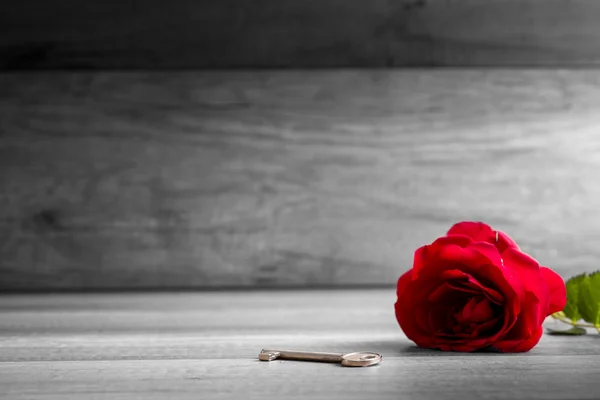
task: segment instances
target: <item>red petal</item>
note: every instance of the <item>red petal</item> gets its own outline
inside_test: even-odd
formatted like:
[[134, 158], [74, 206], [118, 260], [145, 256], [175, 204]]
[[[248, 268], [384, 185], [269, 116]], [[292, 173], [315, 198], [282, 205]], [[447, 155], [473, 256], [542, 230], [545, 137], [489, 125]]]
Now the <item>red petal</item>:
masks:
[[458, 269], [447, 269], [440, 272], [439, 276], [441, 281], [448, 281], [452, 282], [452, 280], [462, 280], [466, 279], [470, 276]]
[[[463, 279], [459, 281], [451, 281], [445, 282], [445, 285], [454, 290], [462, 292], [466, 294], [473, 295], [478, 295], [485, 294], [486, 288], [480, 286], [478, 282], [474, 281], [474, 279], [469, 275], [462, 273]], [[473, 282], [469, 282], [471, 279]]]
[[478, 337], [480, 336], [488, 330], [499, 324], [501, 317], [496, 317], [477, 326], [472, 333], [473, 338], [474, 337]]
[[432, 292], [440, 283], [435, 281], [425, 281], [413, 282], [411, 276], [411, 271], [408, 271], [399, 278], [397, 289], [397, 300], [394, 306], [396, 319], [402, 330], [408, 338], [418, 344], [426, 342], [432, 335], [428, 328], [427, 324], [422, 323], [427, 316], [424, 308], [420, 312], [418, 312], [420, 305], [426, 304], [428, 294]]
[[[506, 267], [513, 271], [518, 277], [522, 284], [525, 293], [530, 292], [538, 301], [536, 313], [538, 317], [537, 325], [541, 325], [547, 315], [546, 313], [549, 307], [549, 292], [548, 287], [540, 269], [538, 262], [530, 256], [516, 249], [509, 248], [502, 254]], [[529, 304], [525, 303], [521, 308], [527, 309]], [[527, 297], [523, 300], [528, 303]]]
[[518, 316], [516, 323], [494, 346], [498, 347], [502, 351], [506, 351], [502, 349], [511, 349], [521, 342], [528, 340], [537, 330], [541, 325], [538, 299], [530, 292], [526, 292], [521, 312]]
[[486, 242], [494, 245], [502, 253], [508, 248], [514, 248], [518, 249], [518, 246], [514, 240], [510, 238], [507, 234], [501, 231], [495, 231], [488, 225], [482, 222], [477, 222], [465, 221], [456, 224], [450, 228], [447, 235], [464, 235], [468, 236], [477, 242]]
[[455, 315], [456, 321], [462, 324], [465, 323], [478, 323], [487, 321], [493, 318], [493, 310], [492, 310], [488, 300], [485, 298], [479, 298], [472, 297], [464, 306], [460, 312]]
[[471, 238], [475, 241], [488, 241], [492, 234], [492, 228], [488, 225], [482, 222], [464, 221], [456, 224], [452, 226], [449, 230], [447, 234], [450, 235], [463, 235], [467, 236]]
[[413, 267], [410, 273], [416, 278], [420, 270], [425, 267], [429, 251], [428, 250], [429, 246], [426, 245], [419, 248], [415, 251], [413, 261]]
[[410, 270], [406, 272], [398, 279], [397, 286], [397, 295], [399, 298], [401, 294], [405, 292], [408, 285], [411, 280], [411, 272]]
[[488, 300], [485, 297], [478, 302], [473, 310], [472, 314], [470, 317], [471, 320], [475, 322], [484, 322], [492, 319], [493, 315], [493, 311]]
[[459, 270], [455, 269], [453, 270], [449, 270], [443, 271], [440, 275], [441, 280], [445, 282], [446, 285], [456, 290], [471, 294], [483, 294], [491, 301], [499, 305], [504, 302], [504, 297], [497, 291], [488, 287], [481, 285], [474, 277]]
[[512, 353], [525, 352], [529, 351], [536, 346], [539, 341], [543, 333], [543, 329], [540, 325], [529, 337], [524, 340], [507, 340], [495, 343], [493, 346], [499, 351], [507, 353]]
[[434, 303], [447, 296], [455, 290], [445, 283], [443, 283], [436, 289], [428, 295], [428, 300], [430, 303]]
[[479, 288], [488, 299], [493, 302], [499, 305], [504, 302], [504, 298], [500, 293], [495, 290], [488, 287], [484, 287], [477, 281], [473, 277], [469, 276], [469, 280], [463, 283], [463, 285], [471, 290], [475, 290], [475, 288]]
[[425, 307], [424, 306], [420, 306], [414, 310], [415, 320], [415, 321], [420, 329], [425, 332], [429, 332], [432, 328], [431, 327], [430, 322], [427, 317], [428, 317], [428, 313]]
[[560, 276], [550, 269], [546, 267], [540, 267], [540, 271], [547, 284], [550, 298], [549, 301], [549, 307], [546, 315], [548, 315], [563, 310], [566, 304], [566, 289], [564, 281]]
[[438, 303], [430, 306], [428, 312], [428, 325], [432, 333], [432, 334], [436, 334], [453, 328], [452, 327], [456, 325], [452, 318], [453, 301], [442, 303]]
[[418, 324], [417, 320], [414, 315], [414, 309], [410, 310], [411, 306], [405, 302], [400, 299], [394, 304], [395, 311], [395, 315], [399, 325], [402, 330], [409, 339], [414, 341], [421, 337], [426, 337], [430, 335], [430, 333], [425, 332], [422, 327]]
[[469, 245], [468, 248], [477, 252], [483, 256], [488, 259], [490, 264], [498, 266], [501, 266], [503, 262], [500, 254], [497, 248], [493, 245], [488, 243], [480, 242], [474, 242]]
[[460, 235], [454, 235], [452, 236], [447, 236], [436, 239], [432, 244], [420, 248], [415, 252], [412, 273], [413, 279], [417, 278], [422, 270], [426, 268], [434, 259], [452, 257], [460, 253], [461, 249], [469, 245], [472, 241], [469, 237]]
[[497, 233], [498, 233], [498, 237], [495, 245], [502, 254], [507, 248], [512, 248], [519, 249], [519, 247], [516, 242], [505, 233], [501, 231], [498, 230]]
[[473, 297], [465, 304], [461, 311], [456, 314], [455, 317], [458, 323], [463, 323], [471, 321], [471, 318], [474, 310], [477, 304], [477, 300]]
[[451, 235], [445, 236], [436, 239], [430, 246], [434, 252], [448, 245], [456, 245], [463, 248], [468, 246], [469, 244], [473, 242], [472, 238], [466, 235], [455, 234]]

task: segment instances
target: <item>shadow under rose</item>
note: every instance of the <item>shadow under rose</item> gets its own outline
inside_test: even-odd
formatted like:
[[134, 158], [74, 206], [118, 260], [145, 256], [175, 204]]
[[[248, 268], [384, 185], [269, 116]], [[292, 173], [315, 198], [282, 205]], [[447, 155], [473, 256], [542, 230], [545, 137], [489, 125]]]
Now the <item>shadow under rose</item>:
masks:
[[585, 335], [576, 336], [562, 335], [552, 335], [545, 332], [540, 343], [528, 352], [504, 353], [498, 351], [491, 348], [483, 349], [472, 352], [463, 352], [445, 351], [434, 349], [421, 348], [406, 339], [354, 342], [351, 346], [365, 350], [378, 352], [388, 357], [479, 357], [483, 356], [488, 357], [503, 356], [501, 357], [528, 356], [567, 355], [585, 355], [596, 354], [600, 355], [600, 349], [597, 345], [600, 338], [600, 334], [596, 333], [589, 333]]
[[453, 357], [462, 356], [466, 357], [473, 356], [479, 356], [483, 355], [490, 356], [509, 356], [519, 354], [523, 355], [528, 353], [503, 353], [491, 348], [482, 349], [472, 352], [467, 352], [445, 351], [434, 349], [421, 348], [412, 343], [401, 342], [397, 341], [382, 341], [380, 342], [371, 342], [357, 343], [358, 347], [375, 351], [380, 352], [385, 355], [391, 356], [414, 357], [438, 357], [449, 356]]

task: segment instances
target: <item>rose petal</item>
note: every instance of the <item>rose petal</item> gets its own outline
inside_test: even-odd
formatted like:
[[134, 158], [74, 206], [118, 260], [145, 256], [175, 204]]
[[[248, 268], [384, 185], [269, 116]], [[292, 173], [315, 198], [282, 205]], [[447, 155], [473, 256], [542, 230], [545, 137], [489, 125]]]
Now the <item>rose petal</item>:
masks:
[[460, 324], [471, 321], [471, 317], [475, 308], [477, 304], [477, 301], [475, 297], [472, 297], [464, 306], [460, 312], [456, 313], [455, 318]]
[[439, 302], [439, 301], [444, 299], [449, 300], [453, 297], [461, 294], [464, 296], [466, 292], [458, 291], [446, 283], [448, 282], [444, 282], [436, 289], [428, 295], [428, 302], [433, 303]]
[[464, 272], [458, 269], [448, 269], [444, 270], [441, 270], [439, 274], [440, 278], [440, 280], [448, 282], [451, 282], [457, 280], [463, 280], [467, 279], [469, 275], [468, 275]]
[[529, 337], [523, 340], [507, 340], [495, 343], [493, 346], [499, 351], [507, 353], [526, 352], [531, 350], [539, 341], [543, 333], [543, 329], [540, 325]]
[[519, 315], [516, 323], [508, 333], [496, 343], [493, 345], [502, 351], [508, 351], [519, 343], [530, 339], [541, 325], [539, 322], [540, 318], [538, 299], [534, 294], [528, 291], [526, 292], [522, 311]]
[[495, 326], [500, 324], [501, 316], [496, 317], [477, 326], [472, 333], [473, 337], [478, 337]]
[[566, 304], [566, 288], [565, 283], [561, 277], [549, 268], [545, 267], [540, 267], [540, 271], [547, 284], [549, 295], [549, 307], [546, 316], [559, 311], [563, 310]]
[[499, 305], [504, 302], [504, 298], [500, 293], [495, 290], [488, 287], [482, 285], [471, 276], [467, 275], [469, 277], [467, 282], [461, 282], [461, 285], [463, 285], [471, 290], [476, 290], [477, 287], [483, 294], [491, 301]]
[[488, 287], [481, 285], [474, 277], [459, 270], [455, 269], [456, 270], [449, 270], [443, 271], [440, 275], [440, 279], [444, 281], [446, 285], [455, 289], [466, 293], [477, 294], [482, 293], [491, 301], [497, 304], [502, 304], [504, 301], [504, 297], [497, 291]]
[[503, 265], [503, 261], [501, 256], [497, 248], [493, 245], [488, 243], [480, 242], [476, 242], [469, 244], [468, 249], [472, 250], [477, 252], [483, 256], [488, 260], [490, 264], [499, 266]]
[[417, 279], [421, 271], [427, 267], [435, 259], [452, 257], [454, 255], [460, 254], [461, 249], [469, 245], [472, 241], [469, 237], [461, 235], [455, 235], [451, 236], [447, 236], [436, 239], [432, 244], [421, 247], [415, 251], [412, 272], [413, 279]]
[[425, 267], [426, 262], [428, 254], [428, 250], [429, 246], [425, 245], [417, 249], [414, 254], [413, 261], [413, 267], [410, 273], [416, 278], [420, 270]]
[[493, 318], [493, 311], [490, 305], [488, 300], [483, 296], [479, 298], [472, 297], [464, 306], [460, 312], [456, 313], [455, 318], [457, 322], [461, 324], [470, 323], [478, 323], [487, 321]]
[[[477, 270], [480, 265], [489, 264], [494, 264], [491, 260], [484, 255], [470, 247], [470, 244], [465, 247], [461, 247], [453, 244], [449, 244], [444, 247], [439, 249], [434, 253], [432, 252], [426, 263], [432, 267], [423, 269], [423, 276], [439, 275], [442, 271], [452, 269], [457, 269], [464, 272], [470, 273], [471, 270]], [[500, 262], [498, 262], [497, 266], [501, 266]]]
[[463, 248], [467, 246], [474, 241], [467, 235], [453, 234], [455, 235], [449, 235], [441, 237], [437, 239], [429, 246], [434, 252], [449, 245], [456, 245]]
[[488, 225], [482, 222], [477, 222], [465, 221], [456, 224], [451, 227], [447, 234], [450, 235], [455, 235], [459, 234], [468, 236], [477, 242], [485, 242], [493, 244], [502, 253], [508, 248], [514, 248], [518, 249], [518, 246], [514, 240], [510, 238], [507, 234], [499, 230], [495, 231]]
[[443, 267], [449, 265], [459, 265], [461, 268], [454, 268], [470, 274], [479, 280], [480, 274], [476, 273], [481, 265], [492, 265], [502, 270], [503, 263], [499, 253], [495, 247], [488, 243], [476, 242], [472, 242], [463, 247], [452, 244], [448, 245], [432, 254], [430, 259], [426, 262], [436, 266], [439, 270], [450, 269]]
[[493, 315], [493, 311], [488, 300], [485, 297], [478, 302], [473, 310], [469, 320], [476, 322], [484, 322], [492, 319]]
[[428, 318], [428, 313], [425, 307], [421, 306], [416, 309], [414, 314], [415, 316], [415, 321], [418, 325], [421, 330], [425, 332], [431, 332], [432, 328], [430, 322]]
[[447, 270], [442, 272], [440, 278], [444, 281], [444, 286], [469, 295], [484, 295], [487, 299], [496, 304], [500, 305], [504, 303], [504, 298], [500, 293], [495, 290], [480, 284], [474, 277], [459, 270]]
[[418, 344], [432, 335], [427, 324], [423, 324], [423, 318], [427, 317], [425, 310], [421, 310], [421, 312], [417, 312], [422, 305], [427, 303], [427, 296], [439, 285], [439, 281], [423, 281], [415, 282], [412, 280], [410, 271], [408, 271], [398, 280], [397, 296], [397, 300], [394, 305], [395, 315], [399, 325], [408, 338]]
[[448, 230], [447, 235], [463, 235], [467, 236], [471, 238], [475, 241], [487, 241], [491, 236], [492, 230], [490, 226], [482, 222], [464, 221], [455, 224]]
[[[546, 313], [549, 307], [549, 292], [548, 287], [540, 269], [538, 262], [530, 256], [516, 249], [511, 248], [504, 251], [503, 256], [506, 267], [513, 271], [517, 275], [523, 286], [524, 291], [533, 294], [537, 299], [536, 305], [539, 309], [535, 310], [536, 315], [538, 315], [538, 320], [536, 325], [530, 328], [536, 328], [541, 325], [547, 315]], [[529, 305], [526, 297], [525, 306]], [[530, 310], [529, 313], [535, 312]]]
[[495, 245], [502, 254], [507, 248], [514, 248], [518, 250], [520, 249], [516, 242], [505, 233], [499, 230], [495, 232], [499, 233], [498, 234], [498, 237]]
[[409, 339], [415, 341], [415, 338], [426, 337], [430, 335], [430, 333], [426, 331], [426, 327], [418, 323], [413, 312], [406, 309], [409, 308], [406, 303], [399, 299], [394, 305], [396, 318], [402, 330]]
[[411, 282], [412, 278], [411, 280], [412, 275], [410, 270], [406, 272], [399, 278], [399, 279], [397, 283], [397, 295], [398, 297], [403, 293], [405, 292], [408, 285]]
[[450, 303], [437, 303], [439, 304], [431, 305], [428, 311], [428, 323], [432, 333], [436, 334], [442, 332], [452, 329], [452, 327], [456, 325], [452, 319], [452, 315], [451, 308], [453, 307], [448, 304]]
[[[469, 275], [463, 273], [464, 278], [460, 280], [454, 280], [445, 282], [446, 286], [454, 290], [462, 292], [466, 294], [473, 295], [479, 295], [484, 294], [486, 289], [480, 285]], [[469, 280], [473, 280], [473, 283], [470, 283]]]

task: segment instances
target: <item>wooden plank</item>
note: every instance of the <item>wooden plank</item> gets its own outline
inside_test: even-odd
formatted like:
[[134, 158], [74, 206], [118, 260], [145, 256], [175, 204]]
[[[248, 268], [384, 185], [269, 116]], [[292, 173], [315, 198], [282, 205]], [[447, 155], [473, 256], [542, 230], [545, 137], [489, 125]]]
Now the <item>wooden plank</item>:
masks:
[[[544, 335], [536, 348], [525, 354], [445, 353], [416, 348], [399, 330], [393, 315], [394, 290], [242, 292], [25, 296], [0, 296], [0, 384], [3, 399], [91, 399], [170, 398], [174, 399], [303, 398], [343, 399], [386, 398], [436, 399], [453, 398], [536, 399], [597, 399], [595, 379], [600, 372], [600, 349], [596, 334], [575, 338]], [[383, 364], [367, 369], [350, 369], [328, 364], [281, 361], [263, 363], [256, 360], [257, 352], [266, 347], [277, 347], [340, 352], [359, 350], [377, 351], [383, 354]]]
[[413, 250], [441, 235], [457, 220], [483, 220], [513, 236], [525, 250], [566, 277], [598, 268], [600, 223], [596, 208], [600, 198], [597, 182], [600, 114], [600, 71], [454, 70], [407, 70], [403, 71], [313, 71], [7, 74], [0, 76], [0, 284], [1, 290], [252, 286], [393, 285], [399, 275], [411, 266]]
[[277, 0], [170, 0], [167, 9], [164, 2], [158, 0], [100, 1], [90, 4], [74, 0], [23, 0], [6, 2], [0, 11], [0, 69], [72, 68], [144, 68], [318, 67], [461, 66], [500, 66], [597, 65], [600, 60], [600, 27], [597, 23], [600, 7], [597, 0], [405, 0], [401, 1]]

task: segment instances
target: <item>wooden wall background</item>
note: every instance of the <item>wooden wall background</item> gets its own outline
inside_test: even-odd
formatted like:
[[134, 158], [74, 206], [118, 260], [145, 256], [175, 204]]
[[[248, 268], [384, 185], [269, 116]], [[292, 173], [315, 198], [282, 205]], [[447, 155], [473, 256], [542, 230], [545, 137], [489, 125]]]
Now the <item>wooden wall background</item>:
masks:
[[[414, 249], [444, 233], [454, 222], [464, 219], [483, 220], [513, 235], [524, 249], [565, 276], [598, 269], [600, 230], [600, 167], [600, 71], [595, 69], [600, 56], [600, 2], [593, 0], [461, 0], [371, 1], [213, 0], [129, 1], [21, 0], [0, 7], [0, 290], [253, 287], [391, 285], [410, 266]], [[433, 66], [467, 67], [437, 69]]]
[[600, 71], [447, 70], [359, 71], [339, 70], [307, 73], [303, 71], [3, 74], [0, 78], [0, 276], [1, 288], [40, 288], [181, 287], [392, 284], [410, 266], [414, 249], [444, 233], [455, 220], [482, 219], [514, 236], [526, 250], [565, 276], [598, 268], [600, 231]]
[[0, 69], [54, 68], [136, 68], [323, 67], [457, 66], [560, 65], [586, 66], [600, 62], [600, 2], [593, 0], [231, 0], [100, 0], [93, 1], [66, 0], [21, 0], [4, 2], [0, 7]]

